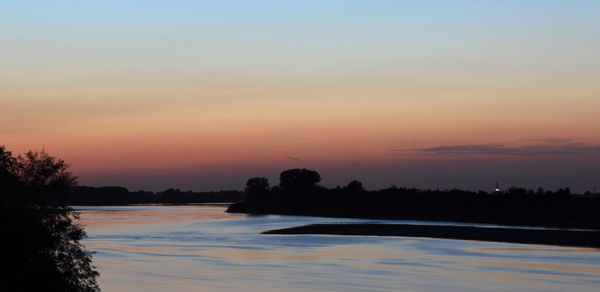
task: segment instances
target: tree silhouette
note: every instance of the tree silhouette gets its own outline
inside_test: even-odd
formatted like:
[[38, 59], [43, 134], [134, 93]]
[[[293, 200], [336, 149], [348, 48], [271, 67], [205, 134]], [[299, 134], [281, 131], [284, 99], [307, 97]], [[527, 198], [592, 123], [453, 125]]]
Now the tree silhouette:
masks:
[[261, 177], [253, 177], [247, 180], [245, 191], [247, 201], [252, 202], [259, 200], [266, 195], [269, 191], [269, 183], [267, 178]]
[[279, 186], [282, 191], [292, 193], [297, 193], [306, 192], [311, 190], [315, 188], [317, 183], [321, 182], [321, 178], [318, 172], [304, 168], [300, 169], [291, 169], [284, 171], [280, 174], [280, 182]]
[[352, 193], [357, 193], [364, 192], [365, 190], [362, 183], [361, 182], [357, 180], [354, 180], [349, 183], [348, 184], [344, 189]]
[[78, 214], [65, 204], [69, 188], [75, 184], [75, 177], [67, 170], [68, 166], [63, 160], [52, 157], [44, 151], [27, 153], [23, 156], [13, 157], [11, 152], [5, 150], [5, 146], [0, 146], [0, 224], [3, 237], [2, 244], [3, 253], [0, 257], [4, 270], [0, 279], [3, 291], [100, 291], [96, 281], [98, 273], [92, 265], [91, 255], [78, 241], [86, 236], [82, 227], [75, 222], [78, 218]]
[[[589, 192], [585, 194], [573, 194], [569, 188], [559, 189], [555, 191], [540, 189], [536, 191], [512, 186], [501, 192], [472, 191], [453, 189], [440, 190], [408, 188], [393, 186], [379, 190], [365, 190], [361, 182], [355, 180], [342, 187], [330, 189], [317, 185], [321, 178], [318, 172], [302, 168], [286, 170], [280, 174], [280, 186], [274, 186], [259, 200], [254, 200], [249, 196], [248, 201], [235, 203], [228, 208], [228, 212], [243, 212], [259, 214], [279, 214], [313, 216], [389, 219], [470, 222], [512, 225], [521, 225], [600, 229], [600, 196]], [[259, 189], [260, 181], [254, 178], [248, 181], [247, 193], [254, 189]]]

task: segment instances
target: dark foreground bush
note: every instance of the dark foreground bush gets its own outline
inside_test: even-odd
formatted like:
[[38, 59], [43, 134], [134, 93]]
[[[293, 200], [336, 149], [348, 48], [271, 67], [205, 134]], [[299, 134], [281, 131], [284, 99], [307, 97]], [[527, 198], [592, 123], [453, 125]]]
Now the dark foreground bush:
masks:
[[27, 153], [23, 156], [14, 157], [0, 145], [0, 224], [1, 244], [0, 261], [3, 267], [0, 279], [0, 291], [99, 291], [96, 279], [99, 275], [91, 261], [91, 255], [79, 241], [86, 236], [82, 227], [76, 223], [78, 216], [66, 203], [69, 188], [75, 184], [75, 179], [67, 170], [68, 165], [62, 160], [50, 156], [44, 151]]

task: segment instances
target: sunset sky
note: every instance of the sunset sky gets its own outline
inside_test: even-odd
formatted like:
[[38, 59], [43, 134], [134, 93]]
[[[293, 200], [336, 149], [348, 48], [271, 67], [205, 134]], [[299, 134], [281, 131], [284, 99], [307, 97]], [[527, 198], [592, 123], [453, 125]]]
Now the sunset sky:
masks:
[[279, 171], [303, 166], [320, 171], [325, 186], [343, 185], [356, 178], [372, 189], [392, 185], [426, 188], [459, 188], [491, 190], [494, 185], [555, 188], [568, 186], [580, 192], [600, 186], [600, 1], [106, 1], [1, 1], [0, 6], [0, 143], [16, 154], [41, 148], [66, 160], [83, 185], [121, 185], [131, 189], [162, 190], [170, 187], [197, 190], [242, 189], [248, 176], [267, 176], [274, 185]]

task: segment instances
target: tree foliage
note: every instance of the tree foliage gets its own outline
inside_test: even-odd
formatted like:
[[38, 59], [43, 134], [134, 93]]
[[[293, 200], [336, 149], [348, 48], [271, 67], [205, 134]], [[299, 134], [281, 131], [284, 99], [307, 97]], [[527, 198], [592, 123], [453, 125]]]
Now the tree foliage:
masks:
[[100, 291], [95, 278], [99, 275], [91, 261], [91, 255], [79, 241], [86, 236], [85, 231], [76, 222], [79, 218], [77, 213], [66, 204], [69, 188], [76, 184], [76, 179], [68, 170], [68, 165], [62, 160], [48, 155], [45, 151], [29, 152], [21, 156], [15, 157], [1, 145], [0, 148], [0, 231], [3, 236], [2, 244], [3, 252], [0, 258], [4, 268], [0, 285], [7, 291]]
[[263, 177], [253, 177], [247, 180], [245, 191], [246, 197], [248, 201], [253, 201], [260, 200], [262, 195], [263, 196], [269, 192], [269, 183], [267, 178]]
[[279, 185], [282, 191], [294, 193], [297, 193], [309, 191], [315, 188], [317, 184], [322, 180], [318, 172], [304, 168], [300, 169], [291, 169], [284, 171], [280, 174], [280, 183]]
[[361, 182], [357, 180], [354, 180], [349, 183], [348, 184], [344, 189], [345, 190], [351, 193], [357, 193], [364, 192], [365, 190], [363, 186], [362, 182]]

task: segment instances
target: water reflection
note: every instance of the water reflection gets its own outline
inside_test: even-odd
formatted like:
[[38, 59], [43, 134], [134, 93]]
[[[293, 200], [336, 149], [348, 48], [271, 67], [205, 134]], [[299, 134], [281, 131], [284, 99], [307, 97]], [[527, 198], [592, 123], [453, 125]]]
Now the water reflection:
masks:
[[[225, 214], [223, 206], [138, 206], [134, 207], [85, 208], [80, 215], [90, 237], [85, 243], [89, 249], [96, 251], [94, 261], [101, 273], [100, 284], [104, 291], [370, 291], [595, 291], [600, 284], [600, 254], [594, 249], [419, 238], [318, 235], [259, 235], [260, 231], [326, 221], [333, 219], [290, 216], [248, 216]], [[357, 221], [349, 219], [335, 219], [335, 221]]]

